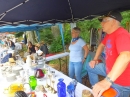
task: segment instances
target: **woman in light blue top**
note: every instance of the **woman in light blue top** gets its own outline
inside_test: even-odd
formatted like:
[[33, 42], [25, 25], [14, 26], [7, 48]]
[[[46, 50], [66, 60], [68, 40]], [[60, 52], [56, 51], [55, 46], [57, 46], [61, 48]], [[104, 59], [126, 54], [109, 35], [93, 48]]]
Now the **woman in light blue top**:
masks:
[[[75, 75], [77, 81], [81, 83], [82, 83], [81, 74], [83, 62], [84, 62], [86, 58], [89, 51], [87, 46], [83, 39], [79, 37], [80, 32], [80, 28], [76, 27], [74, 28], [73, 28], [71, 33], [72, 37], [71, 43], [69, 47], [70, 52], [69, 59], [69, 76], [72, 78], [74, 78]], [[84, 49], [84, 53], [83, 51]]]

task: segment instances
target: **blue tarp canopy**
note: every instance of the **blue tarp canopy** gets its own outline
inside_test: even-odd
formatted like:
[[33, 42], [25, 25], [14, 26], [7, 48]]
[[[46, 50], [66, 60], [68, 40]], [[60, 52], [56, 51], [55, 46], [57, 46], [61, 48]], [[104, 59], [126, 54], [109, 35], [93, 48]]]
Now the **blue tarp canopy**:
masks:
[[28, 25], [21, 24], [17, 26], [8, 25], [0, 27], [0, 33], [3, 32], [21, 32], [28, 31], [32, 31], [36, 30], [34, 31], [41, 30], [39, 29], [50, 27], [54, 25], [52, 24], [51, 24], [47, 23], [49, 24], [44, 24], [40, 25], [36, 24]]
[[41, 25], [37, 24], [27, 25], [21, 24], [17, 26], [8, 25], [0, 27], [0, 33], [7, 32], [18, 32], [31, 31], [36, 31], [36, 33], [38, 37], [38, 39], [40, 39], [39, 30], [43, 28], [52, 27], [50, 26], [58, 25], [62, 39], [62, 44], [65, 51], [64, 37], [63, 33], [62, 24], [58, 23], [60, 24], [54, 24], [46, 23], [48, 24], [43, 24]]

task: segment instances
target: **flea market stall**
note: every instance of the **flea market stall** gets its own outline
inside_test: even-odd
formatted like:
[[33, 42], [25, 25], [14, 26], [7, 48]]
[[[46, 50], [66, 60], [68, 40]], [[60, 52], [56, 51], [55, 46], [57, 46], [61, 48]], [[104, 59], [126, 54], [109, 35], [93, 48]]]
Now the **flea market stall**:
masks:
[[[122, 11], [130, 9], [130, 1], [128, 0], [103, 0], [99, 1], [93, 0], [81, 0], [83, 1], [75, 0], [56, 0], [58, 1], [52, 0], [0, 0], [0, 22], [1, 30], [0, 32], [4, 32], [3, 30], [6, 25], [5, 30], [9, 32], [13, 30], [13, 32], [15, 27], [12, 26], [18, 26], [17, 31], [21, 31], [21, 27], [25, 27], [24, 30], [23, 29], [24, 32], [26, 27], [26, 31], [30, 30], [30, 28], [34, 30], [38, 31], [37, 29], [41, 28], [43, 26], [37, 26], [40, 24], [42, 25], [47, 23], [51, 23], [52, 24], [46, 26], [51, 26], [56, 23], [74, 23], [81, 20], [90, 19], [94, 18], [109, 12], [109, 11], [114, 10]], [[0, 91], [0, 95], [2, 95], [2, 97], [14, 97], [14, 93], [18, 90], [27, 91], [25, 92], [29, 95], [37, 95], [37, 97], [57, 97], [58, 95], [57, 91], [60, 87], [61, 94], [66, 95], [69, 97], [74, 94], [76, 97], [81, 97], [83, 91], [85, 90], [85, 94], [90, 94], [91, 97], [91, 89], [81, 84], [76, 82], [62, 73], [52, 68], [45, 64], [45, 61], [47, 61], [68, 56], [69, 53], [65, 53], [48, 57], [46, 60], [41, 59], [38, 65], [38, 66], [31, 67], [29, 64], [32, 63], [32, 60], [28, 61], [29, 62], [24, 63], [22, 59], [18, 54], [17, 58], [18, 57], [16, 61], [15, 61], [11, 59], [7, 62], [1, 65], [0, 70], [1, 68], [0, 79], [0, 84], [1, 86]], [[71, 85], [71, 89], [69, 88], [64, 88], [66, 83], [66, 87], [67, 86]], [[42, 92], [41, 92], [40, 88], [36, 88], [36, 86], [38, 86], [42, 87]], [[63, 33], [61, 33], [62, 39], [63, 41]], [[32, 64], [36, 64], [34, 59]], [[1, 52], [5, 52], [0, 49], [0, 54]], [[61, 82], [63, 84], [62, 85], [57, 83]], [[63, 49], [64, 47], [64, 40], [63, 42]], [[42, 74], [42, 77], [38, 76]], [[33, 25], [31, 27], [31, 24], [35, 24]], [[38, 73], [35, 72], [38, 70]], [[62, 97], [66, 97], [64, 96], [59, 96]], [[22, 26], [18, 25], [22, 24]], [[25, 87], [25, 83], [27, 84]], [[9, 27], [10, 29], [6, 28]]]

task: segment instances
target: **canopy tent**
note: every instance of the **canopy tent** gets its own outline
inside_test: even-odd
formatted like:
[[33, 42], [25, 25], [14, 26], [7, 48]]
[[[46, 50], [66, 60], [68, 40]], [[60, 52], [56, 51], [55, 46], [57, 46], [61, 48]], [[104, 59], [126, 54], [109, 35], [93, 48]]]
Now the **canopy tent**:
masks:
[[68, 22], [75, 22], [79, 20], [90, 19], [96, 16], [102, 15], [103, 14], [111, 10], [117, 10], [122, 11], [130, 9], [130, 0], [0, 0], [0, 24], [1, 26], [5, 25], [9, 25], [28, 24], [41, 23], [39, 24], [47, 23]]
[[37, 39], [39, 41], [40, 41], [40, 37], [39, 32], [40, 29], [53, 26], [53, 24], [51, 24], [47, 23], [49, 24], [44, 24], [40, 25], [36, 24], [28, 25], [21, 24], [17, 26], [8, 25], [0, 27], [0, 33], [3, 32], [19, 32], [32, 31], [36, 31]]
[[14, 26], [8, 25], [0, 27], [0, 33], [5, 32], [18, 32], [31, 31], [36, 31], [36, 33], [38, 37], [38, 41], [40, 41], [40, 37], [39, 32], [40, 29], [50, 27], [56, 25], [59, 27], [60, 32], [62, 39], [62, 43], [64, 51], [65, 49], [64, 38], [62, 24], [58, 23], [60, 24], [54, 24], [46, 23], [48, 24], [37, 25], [39, 24], [25, 25], [21, 24], [17, 26]]
[[51, 24], [47, 23], [47, 24], [38, 25], [38, 24], [27, 25], [21, 24], [17, 26], [8, 25], [0, 27], [0, 33], [3, 32], [20, 32], [29, 31], [40, 30], [40, 29], [53, 26], [55, 24]]
[[[130, 9], [130, 0], [89, 0], [81, 0], [83, 1], [77, 0], [36, 0], [0, 0], [0, 26], [9, 25], [16, 25], [14, 26], [21, 24], [31, 25], [31, 24], [39, 24], [54, 23], [71, 22], [69, 23], [75, 22], [80, 20], [89, 19], [103, 14], [109, 11], [114, 10], [122, 11]], [[42, 27], [40, 26], [36, 27], [38, 26], [35, 25], [35, 27], [30, 26], [26, 28], [23, 29], [18, 26], [17, 26], [15, 30], [14, 29], [13, 27], [10, 27], [3, 30], [3, 28], [0, 29], [1, 30], [0, 32], [6, 32], [5, 30], [9, 31], [7, 32], [15, 31], [17, 28], [17, 31], [32, 30], [34, 30], [39, 31], [36, 29], [40, 29], [38, 27]], [[63, 38], [63, 32], [62, 34], [62, 40]], [[63, 30], [61, 29], [60, 29], [61, 31]]]

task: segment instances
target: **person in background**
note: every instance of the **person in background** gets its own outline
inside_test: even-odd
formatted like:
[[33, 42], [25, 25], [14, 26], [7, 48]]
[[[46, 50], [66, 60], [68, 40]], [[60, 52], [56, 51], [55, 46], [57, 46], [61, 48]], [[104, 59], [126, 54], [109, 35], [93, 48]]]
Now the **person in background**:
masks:
[[[71, 34], [72, 38], [69, 48], [70, 52], [69, 57], [69, 76], [72, 78], [74, 78], [75, 75], [77, 81], [81, 83], [82, 83], [81, 73], [83, 64], [87, 56], [89, 51], [87, 46], [85, 42], [82, 38], [79, 37], [81, 31], [80, 28], [77, 27], [73, 28]], [[83, 55], [83, 51], [84, 49], [84, 53]]]
[[7, 38], [7, 46], [11, 48], [13, 50], [15, 50], [15, 45], [13, 41]]
[[5, 44], [3, 40], [4, 39], [0, 39], [0, 43], [2, 46], [5, 45]]
[[12, 36], [12, 40], [15, 44], [16, 42], [17, 37], [16, 39], [15, 36]]
[[36, 45], [33, 45], [29, 40], [28, 45], [28, 50], [29, 54], [36, 53], [35, 46]]
[[12, 53], [7, 53], [9, 54], [5, 55], [1, 61], [1, 63], [5, 63], [9, 61], [9, 58], [12, 58]]
[[[129, 97], [130, 93], [130, 36], [127, 30], [120, 26], [120, 23], [122, 19], [122, 17], [120, 13], [116, 11], [112, 11], [100, 19], [102, 28], [105, 33], [107, 34], [98, 47], [94, 58], [91, 62], [87, 64], [87, 69], [89, 77], [90, 82], [93, 87], [92, 91], [94, 95], [94, 97], [100, 97], [104, 91], [110, 88], [111, 87], [115, 88], [119, 91], [120, 95], [119, 97]], [[105, 61], [107, 63], [98, 63], [98, 60], [104, 48], [105, 48], [105, 54], [106, 52]], [[106, 76], [105, 77], [102, 81], [100, 81], [98, 79], [98, 75]]]
[[45, 55], [49, 54], [49, 52], [47, 46], [44, 42], [43, 40], [40, 44], [41, 46], [40, 45], [40, 50], [44, 52]]
[[44, 55], [43, 54], [43, 50], [42, 52], [39, 48], [39, 46], [35, 46], [36, 53], [40, 56]]

